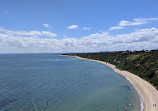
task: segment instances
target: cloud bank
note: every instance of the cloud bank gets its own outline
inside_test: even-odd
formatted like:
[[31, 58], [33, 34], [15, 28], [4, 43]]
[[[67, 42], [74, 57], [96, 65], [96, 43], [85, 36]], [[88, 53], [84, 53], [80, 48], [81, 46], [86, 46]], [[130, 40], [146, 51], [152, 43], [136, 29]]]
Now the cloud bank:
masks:
[[15, 31], [7, 30], [3, 28], [0, 27], [0, 34], [8, 35], [9, 37], [9, 35], [14, 36], [42, 36], [55, 37], [57, 36], [57, 34], [47, 31], [28, 31], [30, 32], [22, 31]]
[[[158, 28], [149, 28], [137, 30], [134, 32], [126, 34], [123, 34], [112, 36], [107, 32], [97, 33], [86, 36], [79, 38], [68, 38], [60, 39], [54, 38], [54, 34], [50, 32], [44, 31], [38, 32], [40, 31], [32, 31], [28, 32], [22, 31], [9, 31], [5, 29], [0, 28], [0, 52], [3, 53], [25, 53], [30, 52], [28, 53], [35, 52], [50, 52], [54, 53], [75, 52], [87, 52], [108, 51], [129, 50], [153, 49], [158, 48]], [[38, 37], [42, 35], [53, 36], [53, 38], [46, 38]]]

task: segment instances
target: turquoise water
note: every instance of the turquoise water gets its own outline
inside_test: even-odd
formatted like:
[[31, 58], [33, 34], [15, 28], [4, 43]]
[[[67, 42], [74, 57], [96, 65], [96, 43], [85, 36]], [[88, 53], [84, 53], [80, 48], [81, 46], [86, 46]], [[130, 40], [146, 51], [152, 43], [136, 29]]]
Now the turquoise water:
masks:
[[0, 111], [34, 111], [35, 109], [33, 104], [33, 100], [36, 105], [38, 109], [42, 109], [48, 100], [47, 111], [118, 111], [123, 111], [124, 107], [127, 103], [134, 104], [129, 107], [129, 111], [140, 111], [140, 105], [138, 93], [126, 79], [115, 72], [112, 69], [105, 65], [95, 62], [83, 60], [72, 57], [63, 56], [59, 56], [51, 54], [1, 54], [0, 57]]

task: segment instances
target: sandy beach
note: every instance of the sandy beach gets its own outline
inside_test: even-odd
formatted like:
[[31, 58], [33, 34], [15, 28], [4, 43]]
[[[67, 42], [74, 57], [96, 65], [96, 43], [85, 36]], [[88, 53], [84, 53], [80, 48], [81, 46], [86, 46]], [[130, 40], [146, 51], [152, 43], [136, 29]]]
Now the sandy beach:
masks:
[[77, 57], [79, 56], [73, 56], [80, 59], [81, 59], [93, 61], [101, 63], [106, 65], [112, 68], [113, 68], [113, 70], [125, 77], [131, 81], [131, 82], [135, 87], [135, 88], [138, 92], [140, 96], [140, 100], [142, 101], [141, 107], [141, 111], [158, 111], [158, 93], [157, 89], [148, 82], [145, 80], [136, 75], [131, 73], [127, 71], [123, 71], [116, 68], [115, 65], [110, 64], [102, 61], [89, 59], [85, 58]]

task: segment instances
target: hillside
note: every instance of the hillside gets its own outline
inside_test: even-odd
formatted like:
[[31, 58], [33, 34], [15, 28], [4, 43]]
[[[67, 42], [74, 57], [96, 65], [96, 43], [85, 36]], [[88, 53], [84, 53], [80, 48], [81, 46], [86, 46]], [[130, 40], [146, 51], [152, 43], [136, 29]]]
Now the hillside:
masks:
[[135, 74], [148, 81], [158, 89], [158, 50], [143, 50], [141, 51], [124, 51], [112, 52], [108, 52], [90, 53], [78, 53], [62, 54], [64, 55], [79, 56], [85, 58], [91, 59], [105, 61], [103, 62], [108, 62], [112, 64], [116, 65], [117, 68], [129, 71], [130, 72]]

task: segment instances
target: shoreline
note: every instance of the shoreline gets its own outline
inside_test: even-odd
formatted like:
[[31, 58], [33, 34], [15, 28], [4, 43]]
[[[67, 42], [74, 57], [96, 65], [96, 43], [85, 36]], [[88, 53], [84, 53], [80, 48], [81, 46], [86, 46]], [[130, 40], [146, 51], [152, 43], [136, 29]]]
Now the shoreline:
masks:
[[[106, 65], [114, 70], [114, 71], [123, 76], [130, 82], [138, 93], [140, 97], [140, 99], [141, 111], [158, 111], [158, 93], [157, 89], [148, 82], [145, 80], [136, 75], [124, 70], [121, 70], [117, 69], [115, 65], [108, 63], [98, 60], [96, 60], [84, 58], [77, 56], [71, 56], [74, 57], [85, 60], [93, 61], [101, 63]], [[153, 105], [156, 104], [156, 106]]]

